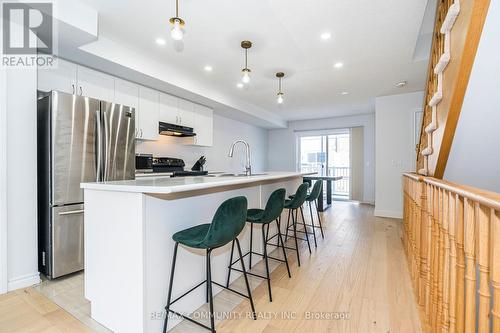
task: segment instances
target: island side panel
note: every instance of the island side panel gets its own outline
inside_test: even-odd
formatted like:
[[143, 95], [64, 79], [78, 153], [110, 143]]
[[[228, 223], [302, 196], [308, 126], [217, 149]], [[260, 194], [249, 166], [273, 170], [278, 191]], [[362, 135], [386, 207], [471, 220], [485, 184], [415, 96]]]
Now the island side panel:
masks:
[[85, 297], [91, 301], [91, 317], [114, 332], [135, 333], [144, 331], [144, 252], [143, 193], [112, 192], [86, 189], [84, 193], [85, 215], [84, 241], [85, 249]]

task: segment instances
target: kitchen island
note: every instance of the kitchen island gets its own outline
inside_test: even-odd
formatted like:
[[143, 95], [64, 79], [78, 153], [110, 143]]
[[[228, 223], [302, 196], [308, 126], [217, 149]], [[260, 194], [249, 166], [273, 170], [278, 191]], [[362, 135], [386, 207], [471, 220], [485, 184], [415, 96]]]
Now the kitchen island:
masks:
[[[239, 176], [224, 174], [195, 177], [170, 178], [166, 177], [144, 178], [133, 180], [80, 184], [84, 190], [85, 220], [84, 238], [85, 252], [85, 296], [91, 303], [91, 317], [114, 332], [161, 332], [163, 322], [174, 243], [171, 236], [176, 232], [195, 225], [210, 222], [218, 206], [227, 199], [242, 195], [248, 197], [248, 208], [264, 208], [268, 198], [275, 189], [285, 188], [288, 194], [292, 194], [302, 182], [303, 174], [291, 172], [270, 172], [249, 176]], [[204, 252], [181, 247], [179, 251], [175, 276], [173, 297], [178, 296], [204, 279], [205, 275]], [[230, 252], [230, 244], [213, 251], [212, 259], [212, 274], [215, 281], [225, 283]], [[195, 310], [205, 303], [205, 288], [200, 288], [175, 304], [176, 311], [187, 314]], [[249, 225], [239, 235], [244, 252], [248, 251]], [[254, 249], [261, 253], [262, 240], [258, 239], [259, 232], [254, 232]], [[180, 320], [169, 320], [169, 329], [176, 325]], [[221, 288], [214, 288], [214, 295], [219, 292]], [[238, 274], [233, 274], [233, 280], [237, 278]], [[260, 260], [256, 256], [254, 262]]]

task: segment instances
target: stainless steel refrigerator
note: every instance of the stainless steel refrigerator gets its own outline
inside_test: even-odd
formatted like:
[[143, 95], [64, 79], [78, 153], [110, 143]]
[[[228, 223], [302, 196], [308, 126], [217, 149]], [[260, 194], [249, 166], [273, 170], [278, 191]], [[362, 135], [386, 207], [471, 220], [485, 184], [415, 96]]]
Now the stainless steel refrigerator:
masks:
[[49, 278], [55, 278], [83, 269], [84, 260], [83, 239], [84, 218], [83, 191], [80, 187], [81, 182], [92, 182], [135, 179], [135, 110], [130, 107], [86, 97], [53, 91], [38, 99], [37, 109], [38, 193], [38, 230], [39, 270]]

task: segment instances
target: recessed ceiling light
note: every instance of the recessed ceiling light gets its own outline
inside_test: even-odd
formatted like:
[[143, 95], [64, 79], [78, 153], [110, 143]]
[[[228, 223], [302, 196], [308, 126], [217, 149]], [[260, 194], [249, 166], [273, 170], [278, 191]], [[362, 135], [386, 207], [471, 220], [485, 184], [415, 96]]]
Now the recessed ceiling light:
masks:
[[334, 64], [334, 67], [338, 69], [343, 67], [343, 63], [342, 62], [338, 62]]
[[406, 86], [407, 82], [408, 81], [401, 81], [395, 84], [395, 86], [399, 88]]
[[320, 36], [322, 40], [329, 40], [331, 37], [331, 33], [327, 32], [325, 32], [320, 35]]
[[207, 66], [204, 67], [204, 70], [208, 72], [211, 72], [213, 70], [212, 66], [207, 65]]
[[166, 43], [165, 39], [160, 38], [156, 38], [156, 43], [159, 45], [165, 45]]
[[244, 87], [244, 84], [240, 82], [236, 84], [237, 88], [241, 89], [242, 88]]
[[347, 95], [350, 93], [346, 91], [344, 91], [339, 94], [343, 95]]

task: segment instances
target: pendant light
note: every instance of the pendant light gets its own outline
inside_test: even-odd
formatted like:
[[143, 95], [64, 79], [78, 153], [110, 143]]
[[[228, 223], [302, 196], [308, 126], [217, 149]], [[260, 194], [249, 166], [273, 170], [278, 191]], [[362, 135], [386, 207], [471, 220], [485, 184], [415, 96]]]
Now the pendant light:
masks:
[[183, 37], [184, 33], [183, 28], [185, 24], [185, 21], [179, 17], [179, 12], [178, 14], [179, 7], [178, 0], [176, 0], [176, 13], [175, 17], [170, 18], [169, 22], [172, 24], [171, 34], [171, 38], [176, 41], [179, 41], [183, 39]]
[[276, 72], [276, 77], [277, 77], [279, 81], [278, 85], [277, 102], [278, 104], [282, 104], [284, 101], [284, 97], [283, 99], [284, 94], [282, 91], [282, 78], [283, 78], [285, 74], [282, 72], [278, 72], [277, 74]]
[[241, 42], [241, 46], [245, 51], [245, 66], [242, 70], [242, 81], [244, 84], [248, 84], [250, 81], [250, 74], [251, 70], [248, 67], [248, 49], [252, 47], [252, 45], [251, 41], [243, 41]]

